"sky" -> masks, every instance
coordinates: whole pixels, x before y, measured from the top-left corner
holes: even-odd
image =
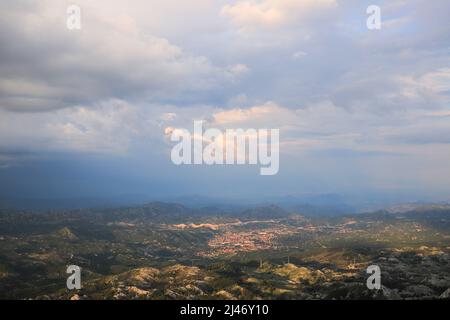
[[[112,198],[131,195],[141,199],[191,195],[264,199],[278,196],[333,193],[356,197],[384,196],[401,201],[450,201],[450,24],[448,18],[450,2],[446,0],[346,0],[193,0],[189,1],[117,0],[78,1],[52,0],[3,0],[0,4],[0,200],[19,198]],[[202,120],[210,128],[275,128],[280,130],[280,169],[276,176],[260,176],[258,166],[175,166],[169,156],[173,145],[167,135],[168,128],[192,128],[194,120]],[[369,30],[366,25],[368,5],[378,5],[381,10],[381,30]],[[81,8],[81,30],[67,29],[67,7],[73,3]]]

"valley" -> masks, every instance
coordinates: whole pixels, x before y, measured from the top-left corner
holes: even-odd
[[[188,208],[178,204],[153,203],[135,207],[67,210],[40,212],[3,210],[0,213],[0,299],[283,299],[444,299],[450,297],[450,208],[422,208],[398,212],[381,211],[332,217],[316,217],[282,209],[275,206],[255,208],[241,212],[221,212]],[[82,289],[71,291],[66,288],[67,265],[79,265],[82,270]],[[382,289],[370,290],[366,287],[367,267],[374,264],[380,266]]]

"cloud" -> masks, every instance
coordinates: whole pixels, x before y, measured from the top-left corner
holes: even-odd
[[[21,5],[17,5],[8,10],[2,10],[1,18],[0,42],[3,44],[0,49],[0,108],[17,111],[34,111],[58,109],[79,104],[89,104],[108,99],[120,99],[135,102],[152,101],[195,92],[199,97],[207,91],[218,87],[247,71],[244,65],[237,64],[229,70],[215,66],[206,57],[189,54],[163,37],[158,37],[141,28],[135,19],[125,13],[110,16],[94,9],[87,3],[82,5],[82,29],[78,31],[70,31],[65,27],[66,9],[64,2],[43,1],[33,6],[30,2],[20,1]]]
[[[317,150],[333,150],[338,149],[345,150],[347,154],[352,150],[359,155],[382,154],[393,154],[398,152],[404,154],[417,154],[412,145],[431,144],[435,143],[450,144],[449,135],[450,121],[448,110],[444,108],[439,111],[430,112],[426,109],[399,109],[388,113],[374,112],[369,109],[360,108],[355,110],[338,107],[330,101],[323,102],[296,109],[286,108],[272,102],[248,108],[237,108],[226,110],[217,110],[213,112],[210,126],[249,128],[279,128],[281,136],[282,152],[295,153],[302,153]]]
[[[268,102],[262,105],[244,109],[238,108],[216,112],[212,114],[213,121],[212,125],[224,126],[229,125],[239,126],[240,125],[249,125],[253,126],[264,125],[269,121],[274,121],[273,116],[278,117],[282,117],[283,111],[289,111],[280,107],[276,104],[272,102]]]
[[[236,77],[247,74],[250,70],[249,67],[243,64],[237,64],[229,68],[230,76],[235,77]]]
[[[0,146],[2,172],[23,164],[17,158],[27,158],[33,164],[35,154],[69,152],[68,158],[93,159],[89,156],[103,154],[108,159],[122,159],[126,168],[158,174],[165,180],[183,175],[185,167],[174,173],[168,169],[170,145],[163,134],[166,127],[192,129],[193,120],[204,119],[207,127],[230,128],[280,128],[282,163],[290,174],[269,188],[296,188],[306,175],[312,183],[323,181],[317,188],[331,186],[339,189],[345,183],[409,186],[423,182],[433,188],[433,179],[448,183],[450,99],[448,0],[381,1],[383,28],[375,33],[366,29],[368,1],[294,0],[179,1],[173,0],[161,1],[135,0],[132,6],[121,0],[77,1],[82,10],[82,30],[69,32],[66,27],[66,7],[71,1],[4,0],[0,4]],[[216,167],[203,177],[208,180]],[[227,179],[239,179],[227,173]],[[203,174],[200,168],[195,179]]]
[[[244,28],[256,28],[260,27],[269,28],[282,26],[291,23],[295,20],[304,20],[310,18],[313,13],[335,7],[337,4],[335,0],[264,0],[262,1],[239,1],[233,5],[225,5],[222,9],[222,14],[228,17],[237,25]]]
[[[303,51],[298,51],[294,53],[293,52],[292,58],[293,56],[293,59],[297,60],[302,58],[308,55],[307,54],[307,53]]]
[[[139,115],[134,107],[122,101],[117,100],[100,103],[94,106],[85,107],[81,106],[59,110],[50,114],[46,113],[20,113],[5,111],[0,111],[1,116],[0,135],[0,149],[13,149],[33,151],[38,153],[56,151],[106,154],[127,154],[131,139],[139,134],[139,126],[144,124],[138,117]]]

